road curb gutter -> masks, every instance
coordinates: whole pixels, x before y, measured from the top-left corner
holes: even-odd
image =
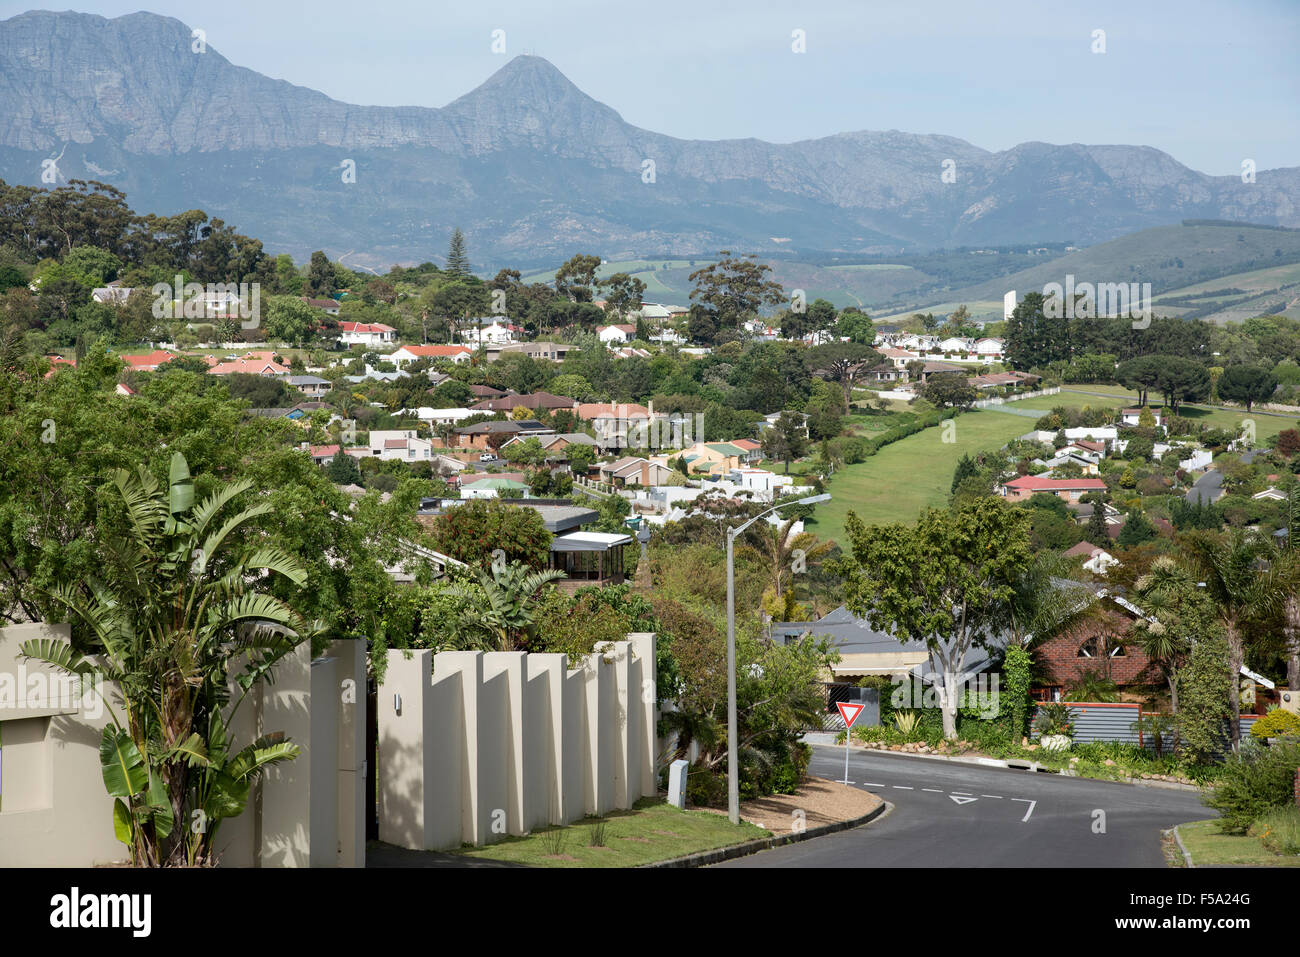
[[[1189,852],[1183,842],[1179,831],[1179,827],[1176,824],[1171,830],[1176,843],[1184,858],[1187,868],[1194,868],[1195,865]]]
[[[692,868],[710,865],[754,854],[764,850],[787,845],[857,827],[870,823],[893,809],[893,804],[882,799],[881,805],[861,817],[819,826],[801,831],[746,842],[722,848],[718,848],[664,861],[641,865],[641,869],[652,868]]]
[[[1128,777],[1124,778],[1086,777],[1070,769],[1051,770],[1038,763],[1024,759],[1003,760],[985,757],[966,757],[900,752],[869,748],[855,748],[854,753],[905,758],[912,758],[1027,771],[1105,783],[1129,784],[1134,786],[1189,791],[1201,791],[1198,785]]]

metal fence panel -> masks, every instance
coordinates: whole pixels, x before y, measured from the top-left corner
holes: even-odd
[[[1130,743],[1136,745],[1143,743],[1136,726],[1141,713],[1141,706],[1137,703],[1108,703],[1062,702],[1068,708],[1075,731],[1073,739],[1077,743],[1108,742]]]

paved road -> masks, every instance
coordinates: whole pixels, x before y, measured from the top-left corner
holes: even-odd
[[[1195,792],[1152,788],[1021,771],[854,751],[850,759],[849,781],[894,803],[894,811],[866,826],[764,852],[718,865],[722,867],[1037,867],[1164,866],[1160,832],[1176,824],[1214,816]],[[843,781],[843,748],[816,746],[810,769],[815,775]],[[1102,819],[1095,811],[1104,812],[1104,833],[1094,832]]]

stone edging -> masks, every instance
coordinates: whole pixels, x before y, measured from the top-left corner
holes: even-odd
[[[869,823],[893,809],[894,805],[882,799],[882,803],[866,815],[853,819],[836,822],[782,835],[759,839],[725,847],[718,848],[664,861],[641,865],[640,868],[691,868],[709,865],[753,854],[765,850],[857,827]]]

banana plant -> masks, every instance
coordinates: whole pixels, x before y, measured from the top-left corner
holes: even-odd
[[[318,630],[281,599],[263,589],[277,576],[301,588],[307,574],[295,558],[269,542],[253,523],[271,509],[264,501],[230,514],[232,503],[252,487],[246,480],[225,484],[196,504],[194,482],[183,454],[172,455],[166,489],[145,467],[112,472],[110,485],[123,505],[119,515],[105,510],[97,543],[100,574],[86,581],[60,583],[46,592],[74,619],[74,645],[46,638],[24,642],[20,653],[103,688],[110,684],[119,690],[123,714],[110,707],[100,746],[101,771],[107,793],[114,798],[112,827],[138,866],[214,865],[214,841],[219,821],[243,812],[253,783],[270,765],[295,758],[300,749],[278,735],[267,735],[239,748],[232,742],[228,726],[257,681],[270,680],[275,665]]]
[[[526,650],[535,639],[537,606],[534,599],[544,587],[566,576],[558,570],[534,571],[524,564],[518,562],[502,567],[494,567],[492,571],[476,570],[476,583],[459,582],[448,588],[449,593],[467,599],[474,604],[478,613],[474,620],[462,622],[465,643],[493,651]]]

